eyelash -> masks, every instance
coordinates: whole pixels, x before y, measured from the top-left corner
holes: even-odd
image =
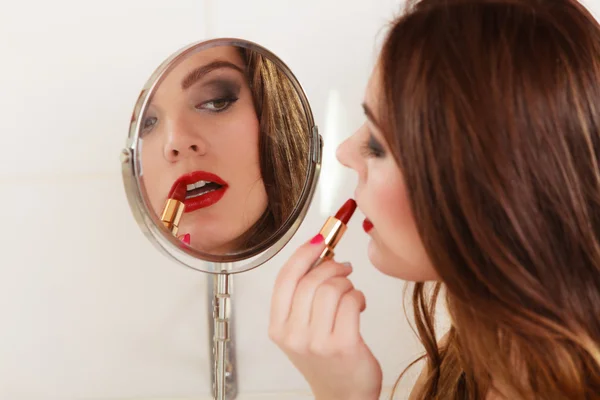
[[[374,139],[372,135],[370,135],[367,141],[364,142],[361,147],[361,151],[364,156],[369,157],[381,158],[385,154],[380,144]]]
[[[159,120],[155,117],[146,117],[142,122],[141,131],[141,135],[144,136],[148,134],[154,127],[158,121]],[[153,125],[147,126],[146,127],[146,123],[151,119],[155,120],[154,121]]]
[[[210,113],[212,113],[216,114],[221,113],[229,109],[238,99],[237,97],[233,96],[230,97],[218,98],[210,100],[195,106],[196,110],[204,110]],[[227,102],[227,105],[223,108],[218,110],[204,109],[201,107],[207,105],[205,104],[216,103],[218,102]]]
[[[210,113],[216,114],[221,113],[229,109],[239,98],[232,96],[233,97],[220,98],[209,100],[194,107],[198,110],[203,110],[202,107],[207,104],[221,102],[227,102],[227,104],[224,108],[217,110],[203,109]],[[150,126],[146,127],[146,126],[142,126],[142,130],[145,134],[149,133],[147,131],[152,129],[157,122],[157,117],[150,117],[150,119],[154,119],[156,121]],[[148,121],[148,117],[144,122],[144,125]]]

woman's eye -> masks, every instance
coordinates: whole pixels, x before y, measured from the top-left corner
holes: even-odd
[[[195,108],[199,109],[203,109],[212,112],[220,112],[224,111],[230,107],[234,102],[238,100],[237,98],[225,98],[219,99],[212,100],[202,103]]]
[[[374,157],[379,158],[385,155],[382,145],[371,135],[370,135],[368,140],[361,145],[363,155],[370,157]]]
[[[147,117],[143,122],[142,130],[148,130],[152,128],[157,122],[157,118],[155,117]]]

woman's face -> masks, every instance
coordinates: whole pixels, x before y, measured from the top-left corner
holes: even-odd
[[[222,254],[237,250],[235,240],[256,222],[266,209],[268,201],[260,170],[258,145],[260,129],[251,92],[244,74],[244,62],[235,47],[214,47],[200,52],[188,58],[171,71],[156,92],[141,124],[143,178],[152,209],[160,216],[170,191],[176,181],[184,179],[188,190],[185,202],[185,211],[179,225],[179,235],[189,233],[192,247],[213,254]]]
[[[389,149],[379,128],[377,111],[381,97],[379,68],[375,68],[367,88],[364,105],[367,121],[353,135],[340,145],[337,151],[337,158],[344,165],[356,171],[358,175],[358,185],[355,191],[355,198],[360,209],[367,218],[363,225],[370,237],[368,256],[373,265],[385,274],[409,281],[437,280],[437,275],[430,262],[417,231],[416,225],[409,204],[407,191],[401,171]]]

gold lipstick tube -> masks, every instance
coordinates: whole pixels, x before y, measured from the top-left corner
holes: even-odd
[[[168,229],[175,235],[177,235],[179,224],[185,208],[184,203],[174,199],[168,199],[165,204],[162,215],[161,216],[161,220],[167,229]]]
[[[334,217],[329,217],[319,232],[324,238],[325,248],[311,267],[311,269],[316,267],[325,261],[332,259],[335,255],[334,250],[336,246],[347,229],[347,225],[340,220]]]

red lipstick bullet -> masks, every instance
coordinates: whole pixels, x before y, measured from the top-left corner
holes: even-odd
[[[173,186],[170,191],[168,197],[170,199],[176,200],[182,203],[185,199],[187,190],[186,185],[185,183],[180,182],[173,185]]]
[[[325,261],[333,258],[335,247],[339,242],[344,233],[347,229],[347,224],[354,213],[357,207],[356,203],[353,199],[349,199],[337,212],[334,217],[329,217],[319,233],[323,236],[326,247],[312,266],[311,268],[313,268]]]
[[[344,204],[338,211],[335,215],[335,218],[339,220],[346,226],[355,211],[357,206],[356,202],[352,199],[348,199]]]

